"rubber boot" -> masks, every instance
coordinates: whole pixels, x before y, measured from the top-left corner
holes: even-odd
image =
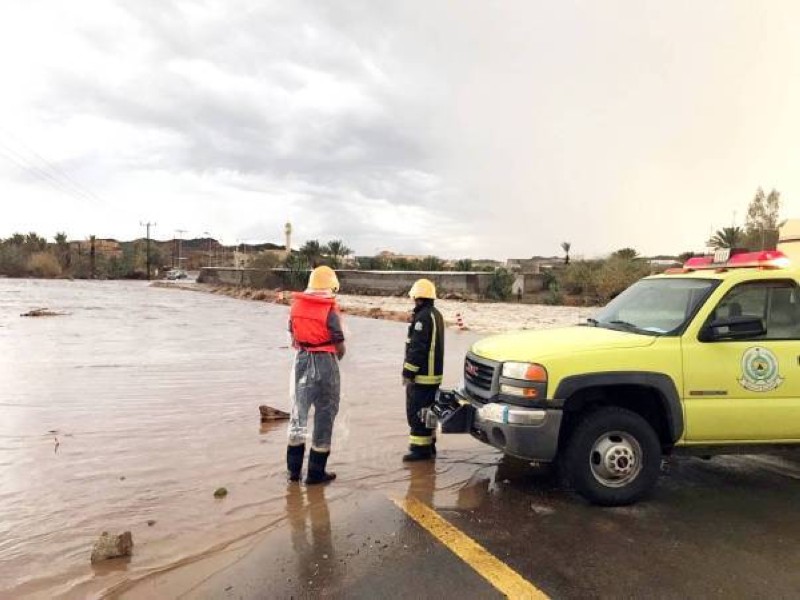
[[[298,482],[300,481],[305,449],[305,444],[299,445],[287,445],[287,461],[288,479],[292,482]]]
[[[402,462],[413,462],[427,460],[432,460],[435,456],[435,452],[432,445],[420,446],[411,444],[409,453],[408,453],[402,457]]]
[[[335,479],[337,474],[325,472],[327,461],[331,452],[320,452],[311,448],[309,456],[308,472],[305,481],[306,485],[312,485],[326,483]]]

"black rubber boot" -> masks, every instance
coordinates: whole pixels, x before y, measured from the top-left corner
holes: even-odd
[[[325,471],[330,452],[320,452],[311,448],[309,456],[308,472],[305,481],[306,485],[312,485],[330,482],[336,478],[336,473],[329,473]]]
[[[414,462],[418,461],[431,460],[435,458],[435,451],[431,445],[423,446],[411,445],[409,453],[403,456],[402,461],[405,462]]]
[[[287,446],[287,461],[288,479],[292,482],[298,482],[300,481],[305,449],[305,444],[295,446],[291,445]]]

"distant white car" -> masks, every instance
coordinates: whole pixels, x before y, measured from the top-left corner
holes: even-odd
[[[179,280],[188,278],[187,272],[182,269],[171,269],[166,275],[166,280]]]

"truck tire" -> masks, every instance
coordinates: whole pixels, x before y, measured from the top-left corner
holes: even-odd
[[[586,414],[577,425],[568,440],[562,463],[565,472],[577,492],[594,504],[606,506],[617,506],[631,504],[648,494],[656,484],[660,471],[661,449],[658,437],[652,426],[637,413],[618,407],[606,407]]]

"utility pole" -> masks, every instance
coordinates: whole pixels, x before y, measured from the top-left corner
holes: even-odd
[[[175,230],[178,235],[178,239],[177,243],[178,249],[177,268],[181,269],[182,267],[181,260],[182,262],[182,237],[188,230],[177,229]]]
[[[145,222],[147,223],[140,222],[140,226],[146,227],[146,258],[147,278],[148,282],[151,278],[151,265],[150,250],[151,238],[150,233],[151,227],[156,227],[156,222]]]

